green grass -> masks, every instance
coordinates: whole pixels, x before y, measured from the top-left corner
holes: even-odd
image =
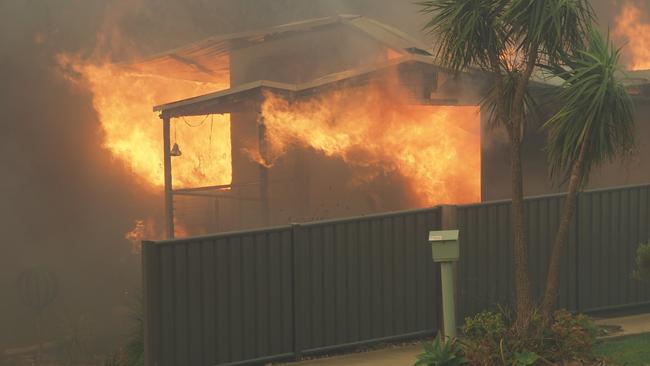
[[[604,342],[596,346],[596,353],[601,356],[606,357],[622,365],[629,366],[646,366],[650,365],[650,332],[645,334],[628,336]]]

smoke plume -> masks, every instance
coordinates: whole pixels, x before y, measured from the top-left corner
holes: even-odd
[[[185,0],[92,1],[80,0],[5,0],[0,3],[0,127],[0,177],[2,252],[0,261],[0,349],[28,344],[34,341],[33,313],[22,304],[16,290],[16,282],[21,272],[33,267],[46,268],[55,275],[59,284],[57,298],[45,314],[45,332],[50,337],[62,336],[65,314],[90,319],[94,334],[103,335],[123,331],[116,327],[124,318],[125,306],[136,299],[140,287],[139,261],[125,235],[137,220],[162,217],[162,195],[138,184],[128,167],[116,160],[102,146],[102,133],[90,92],[68,81],[56,61],[56,54],[67,53],[91,56],[97,53],[120,62],[170,49],[208,36],[265,27],[304,19],[344,13],[355,13],[374,18],[426,40],[420,31],[424,20],[411,0],[267,0]],[[593,1],[601,16],[601,25],[607,28],[616,6],[613,1]]]

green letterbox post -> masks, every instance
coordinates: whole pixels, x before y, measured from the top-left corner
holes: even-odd
[[[443,323],[444,335],[447,337],[456,337],[456,326],[454,296],[453,263],[459,259],[459,244],[458,242],[459,230],[447,230],[445,231],[433,231],[429,232],[429,239],[432,249],[432,257],[434,262],[439,262],[441,267],[442,298],[443,308]]]

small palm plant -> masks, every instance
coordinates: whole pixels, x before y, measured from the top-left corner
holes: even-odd
[[[455,366],[468,364],[462,355],[462,351],[459,345],[455,339],[444,340],[439,333],[432,343],[423,343],[424,352],[417,356],[417,361],[413,366]]]

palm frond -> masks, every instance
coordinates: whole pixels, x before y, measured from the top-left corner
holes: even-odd
[[[582,144],[588,144],[586,156],[581,175],[584,184],[593,166],[629,153],[634,145],[634,105],[626,89],[616,76],[621,70],[619,65],[620,49],[614,49],[609,40],[592,27],[588,34],[586,47],[566,59],[566,67],[557,66],[549,69],[554,75],[563,79],[564,83],[559,98],[562,106],[555,115],[543,125],[548,134],[547,152],[552,176],[566,176],[577,158]]]
[[[494,63],[507,47],[506,29],[501,17],[509,1],[503,0],[430,0],[415,3],[422,7],[421,13],[433,16],[423,29],[438,37],[435,54],[444,65],[456,71],[463,70],[471,66],[476,66],[488,70],[494,70]]]
[[[587,34],[595,18],[595,14],[589,0],[512,0],[505,12],[504,19],[511,27],[509,36],[515,40],[517,49],[527,53],[534,48],[539,51],[541,56],[552,62],[584,46],[584,35]]]
[[[502,78],[501,89],[496,86],[495,82],[481,102],[481,107],[488,112],[490,127],[494,127],[506,125],[512,121],[514,116],[510,115],[514,109],[513,102],[518,82],[521,77],[521,72],[515,70],[511,71],[503,71]],[[524,96],[524,110],[526,123],[531,123],[537,121],[541,115],[541,110],[539,105],[529,89]]]

